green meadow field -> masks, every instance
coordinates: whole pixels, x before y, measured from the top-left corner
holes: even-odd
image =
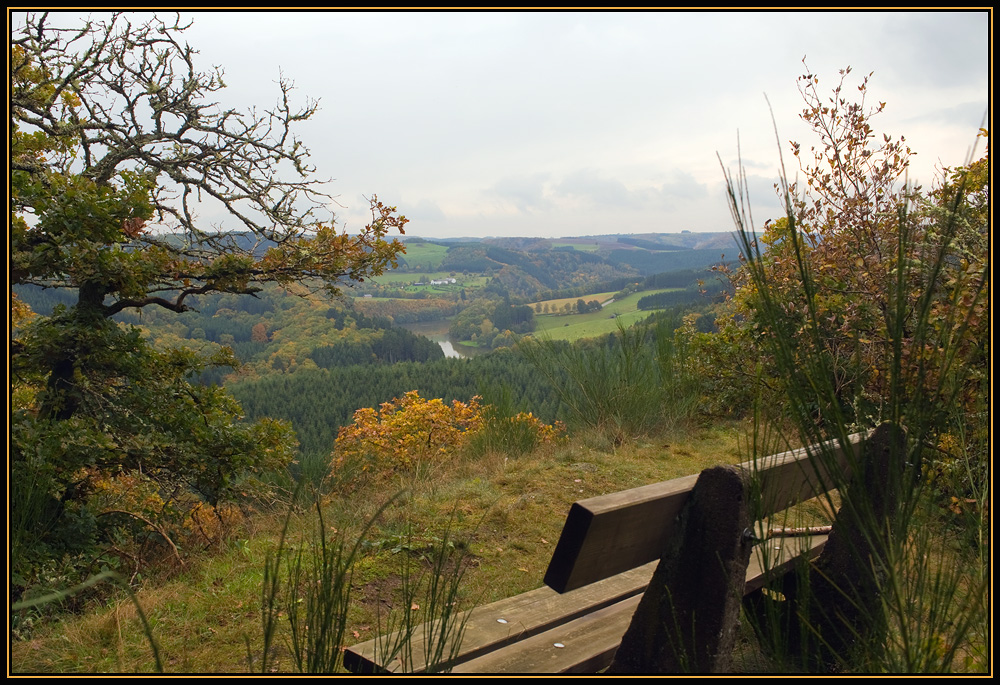
[[[568,315],[536,314],[536,328],[534,335],[538,337],[572,341],[579,339],[599,336],[618,330],[619,323],[628,326],[648,316],[651,312],[637,310],[637,302],[641,297],[658,292],[666,292],[677,289],[663,289],[632,294],[621,300],[610,303],[599,311]],[[550,304],[568,302],[575,303],[577,299],[604,301],[603,294],[582,297],[550,301]]]

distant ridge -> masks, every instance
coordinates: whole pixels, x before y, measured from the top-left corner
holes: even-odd
[[[500,237],[494,236],[481,237],[471,236],[455,237],[415,236],[401,236],[403,242],[425,242],[448,245],[467,243],[486,243],[505,247],[522,246],[514,249],[526,249],[527,244],[531,243],[550,246],[579,244],[584,245],[596,245],[604,249],[626,249],[630,247],[642,249],[668,250],[675,249],[719,249],[735,254],[736,242],[734,233],[729,231],[717,232],[684,232],[627,234],[625,233],[543,238],[523,236]]]

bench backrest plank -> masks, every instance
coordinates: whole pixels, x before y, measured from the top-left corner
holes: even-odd
[[[843,449],[836,440],[765,457],[755,463],[745,462],[739,466],[756,475],[761,488],[759,517],[766,517],[831,490],[845,485],[861,455],[862,443],[871,432],[853,434],[849,436],[847,449]]]
[[[579,501],[572,505],[544,579],[545,584],[559,592],[566,592],[658,559],[673,530],[674,520],[683,507],[698,476],[694,475]]]
[[[566,592],[659,559],[673,531],[676,517],[686,502],[698,476],[692,475],[660,483],[578,501],[572,505],[543,582],[558,592]],[[755,475],[761,489],[761,518],[842,485],[831,478],[831,471],[846,475],[860,455],[861,445],[866,434],[851,435],[845,449],[836,440],[767,457],[755,463],[747,462],[739,465]],[[820,454],[822,458],[809,458]]]

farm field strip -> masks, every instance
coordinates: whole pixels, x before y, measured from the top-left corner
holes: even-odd
[[[555,339],[572,341],[577,339],[598,336],[617,330],[619,323],[628,326],[650,315],[653,311],[641,311],[637,309],[637,303],[640,298],[653,293],[677,290],[668,288],[634,293],[619,301],[615,301],[599,311],[580,314],[558,315],[548,314],[536,315],[536,329],[533,335]],[[573,304],[578,299],[598,299],[598,295],[572,299]]]
[[[535,303],[529,303],[533,309],[537,303],[543,305],[547,304],[551,307],[561,307],[566,304],[575,305],[578,300],[582,299],[586,302],[593,300],[597,300],[603,304],[606,301],[614,296],[616,292],[605,292],[603,293],[590,294],[580,296],[547,300],[543,300]]]

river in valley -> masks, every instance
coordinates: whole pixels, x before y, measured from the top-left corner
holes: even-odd
[[[465,346],[455,343],[448,338],[449,320],[437,320],[430,322],[409,323],[399,325],[414,333],[422,335],[439,344],[446,357],[453,358],[467,358],[484,354],[490,350]]]

